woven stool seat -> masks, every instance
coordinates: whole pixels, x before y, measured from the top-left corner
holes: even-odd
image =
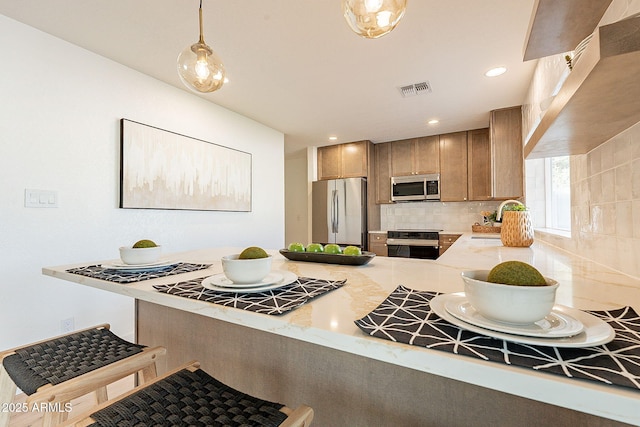
[[[36,404],[53,404],[53,408],[68,407],[64,405],[56,406],[55,403],[65,404],[76,398],[89,393],[95,393],[97,405],[108,400],[106,386],[138,372],[141,383],[145,383],[156,377],[155,358],[166,353],[165,349],[161,347],[149,348],[123,340],[111,332],[108,323],[17,348],[0,352],[0,402],[13,402],[18,387],[27,395],[26,404],[29,408]],[[65,420],[69,414],[52,410],[43,412],[43,426],[54,426]],[[9,426],[10,412],[0,412],[0,427]]]
[[[124,395],[104,404],[97,410],[69,423],[74,426],[115,427],[167,426],[236,427],[309,426],[313,417],[313,410],[303,404],[294,411],[281,404],[260,399],[239,391],[224,384],[200,369],[198,362],[192,362]]]
[[[141,352],[145,346],[130,343],[120,338],[107,329],[92,329],[75,333],[38,344],[16,350],[14,354],[8,356],[3,359],[4,368],[15,383],[25,394],[30,395],[46,384],[58,384],[117,361]]]

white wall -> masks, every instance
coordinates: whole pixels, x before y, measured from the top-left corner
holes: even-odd
[[[269,248],[281,248],[284,242],[284,134],[106,59],[0,15],[0,51],[3,57],[0,72],[0,265],[2,277],[0,284],[0,350],[60,333],[60,321],[73,316],[76,328],[109,321],[116,333],[131,339],[133,332],[133,300],[43,276],[42,267],[118,258],[118,246],[132,243],[140,238],[150,238],[162,244],[168,253],[206,247],[258,245]],[[248,213],[197,211],[137,210],[119,209],[119,121],[122,117],[251,153],[253,165],[253,211]],[[58,192],[59,207],[50,209],[24,208],[24,189],[54,190]]]
[[[300,242],[306,245],[311,242],[312,200],[312,183],[317,179],[317,152],[315,147],[308,147],[286,156],[285,163],[285,243]]]

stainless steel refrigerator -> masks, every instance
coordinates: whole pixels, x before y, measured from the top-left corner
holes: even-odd
[[[330,243],[336,243],[342,245],[354,245],[366,249],[367,215],[366,178],[347,178],[343,179],[316,181],[312,183],[312,238],[313,242],[325,244]]]

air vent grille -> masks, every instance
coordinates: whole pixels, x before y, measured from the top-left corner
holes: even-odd
[[[432,91],[430,83],[427,81],[416,83],[409,85],[403,86],[399,88],[400,92],[403,97],[410,97],[422,94],[429,93]]]

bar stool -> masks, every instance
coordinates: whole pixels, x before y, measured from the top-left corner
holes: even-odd
[[[70,420],[65,426],[84,427],[88,426],[97,427],[166,426],[200,426],[204,427],[227,426],[254,426],[309,427],[313,417],[313,409],[303,404],[294,410],[283,405],[263,400],[238,391],[222,383],[200,369],[200,362],[192,361],[152,381],[101,405],[89,413]]]
[[[111,332],[108,323],[20,347],[0,352],[0,402],[13,402],[18,387],[28,396],[24,408],[28,410],[37,405],[38,410],[43,409],[43,426],[53,426],[65,420],[68,414],[65,408],[71,400],[94,391],[98,405],[108,400],[106,385],[138,372],[140,383],[145,383],[157,377],[155,362],[158,356],[166,354],[166,350],[161,347],[150,348],[125,341]],[[0,427],[9,425],[10,411],[1,411],[0,416]]]

